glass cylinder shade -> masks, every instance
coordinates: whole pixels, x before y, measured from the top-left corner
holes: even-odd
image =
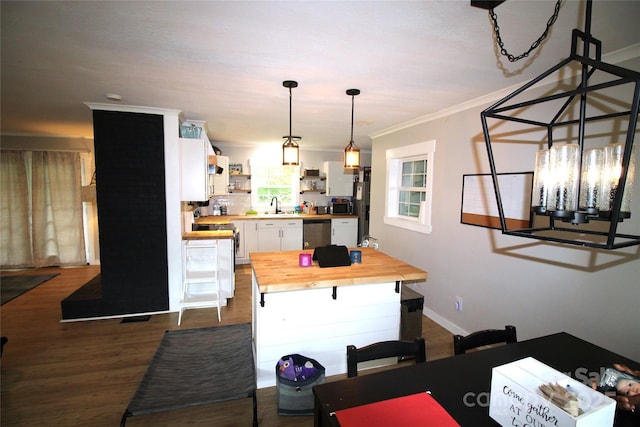
[[[610,212],[613,208],[614,201],[619,187],[619,181],[622,171],[622,160],[624,153],[624,143],[614,143],[606,146],[604,150],[603,186],[599,200],[599,209],[604,212]],[[621,213],[627,214],[623,217],[628,217],[630,213],[631,198],[635,169],[635,146],[631,156],[621,207]]]
[[[560,145],[555,145],[550,148],[549,164],[550,176],[550,186],[547,198],[547,210],[550,211],[552,216],[564,218],[572,216],[577,207],[577,198],[579,178],[579,154],[580,150],[578,144],[564,144]]]
[[[603,148],[594,148],[583,151],[582,170],[580,194],[580,210],[592,215],[598,213],[598,208],[599,196],[601,191],[604,154]]]
[[[631,211],[631,206],[632,198],[635,176],[635,169],[636,147],[634,146],[632,150],[625,186],[621,208],[622,213],[629,213],[626,215],[630,217]]]
[[[299,164],[299,147],[297,143],[290,138],[283,144],[282,150],[283,148],[283,158],[282,165],[291,165],[295,166]]]
[[[352,142],[345,148],[344,155],[344,168],[359,168],[360,164],[359,159],[360,155],[360,151],[358,147]]]
[[[539,214],[543,214],[546,212],[547,200],[547,196],[549,185],[549,149],[543,149],[536,152],[533,187],[531,204],[533,212]]]

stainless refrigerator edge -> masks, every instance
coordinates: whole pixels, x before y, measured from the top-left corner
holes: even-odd
[[[358,238],[357,243],[360,245],[364,236],[369,234],[370,197],[370,185],[371,167],[363,167],[359,169],[358,178],[354,183],[353,202],[353,212],[358,218]]]

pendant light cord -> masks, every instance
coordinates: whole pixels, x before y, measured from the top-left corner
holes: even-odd
[[[557,0],[555,6],[553,15],[547,20],[546,28],[540,37],[536,41],[532,43],[529,49],[525,52],[517,56],[510,54],[505,47],[501,36],[496,13],[495,15],[494,9],[489,10],[489,15],[491,19],[496,38],[496,41],[500,48],[500,52],[502,55],[507,57],[510,62],[515,62],[521,59],[528,57],[530,53],[538,47],[546,38],[551,28],[558,18],[559,12],[561,6],[562,0]]]
[[[351,135],[350,142],[353,143],[353,136],[354,118],[354,103],[355,95],[352,95],[352,108],[351,127]]]
[[[298,82],[290,80],[283,81],[283,86],[289,89],[289,135],[282,138],[288,138],[289,141],[293,141],[295,139],[300,139],[300,137],[292,135],[292,89],[298,87]]]
[[[290,97],[290,114],[289,133],[289,140],[292,140],[292,87],[289,87]]]
[[[353,137],[354,117],[354,102],[355,96],[360,94],[360,90],[358,89],[348,89],[346,92],[347,95],[352,96],[352,106],[351,127],[351,136],[350,143],[353,144]]]

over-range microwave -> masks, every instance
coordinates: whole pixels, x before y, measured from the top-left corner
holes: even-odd
[[[353,213],[352,204],[349,202],[332,202],[331,205],[331,213],[334,214],[351,214]]]

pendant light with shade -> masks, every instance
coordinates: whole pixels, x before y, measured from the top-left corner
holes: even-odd
[[[344,168],[355,169],[359,168],[360,164],[360,151],[356,144],[354,143],[353,138],[354,114],[354,97],[360,94],[360,89],[347,89],[346,94],[352,97],[352,104],[351,127],[351,136],[350,141],[344,151]]]
[[[301,136],[292,136],[292,89],[298,86],[297,81],[287,80],[283,82],[283,86],[289,89],[289,135],[282,138],[287,138],[282,147],[283,155],[282,165],[286,166],[295,166],[299,165],[299,146],[297,141],[301,140]]]

